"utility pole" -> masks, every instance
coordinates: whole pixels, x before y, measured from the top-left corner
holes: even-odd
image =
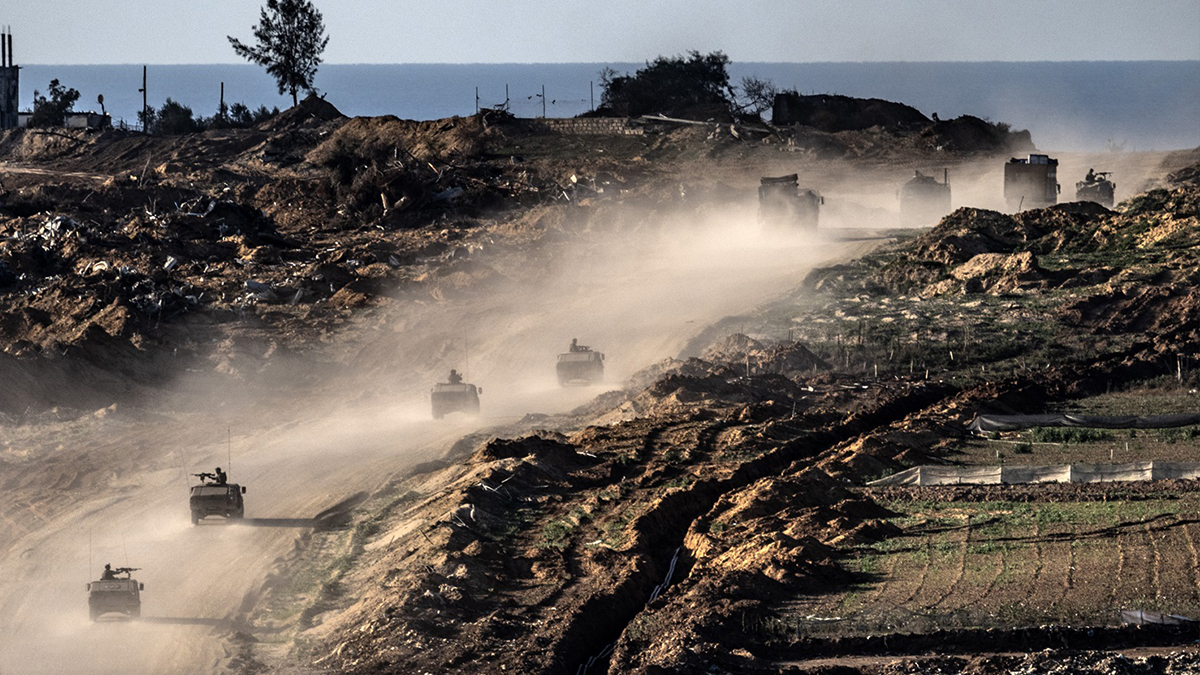
[[[594,91],[594,81],[590,81],[589,84],[590,102],[591,108],[590,106],[591,111],[595,112]]]
[[[479,113],[480,107],[479,100],[480,102],[479,93],[479,89],[477,85],[475,88],[475,114]]]
[[[143,79],[142,88],[138,91],[143,94],[142,120],[143,132],[149,133],[149,126],[147,96],[147,66],[143,65]]]
[[[546,102],[545,87],[546,86],[542,85],[542,91],[541,96],[542,100],[543,112],[542,118],[544,119],[547,117],[546,112]]]

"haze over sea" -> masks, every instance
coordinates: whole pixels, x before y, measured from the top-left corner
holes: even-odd
[[[1200,61],[1081,62],[874,62],[852,63],[735,63],[730,66],[731,81],[738,84],[745,75],[768,79],[781,88],[802,92],[880,98],[909,104],[929,116],[935,112],[943,119],[969,114],[1031,130],[1035,144],[1045,151],[1164,150],[1200,147]],[[320,68],[314,86],[345,114],[352,116],[390,115],[419,120],[473,114],[478,86],[479,106],[503,105],[508,84],[510,110],[520,118],[543,115],[542,86],[545,90],[545,114],[549,117],[570,117],[589,110],[600,97],[599,74],[604,67],[631,74],[644,63],[562,63],[558,64],[325,64]],[[277,93],[275,83],[261,68],[248,64],[152,65],[148,68],[148,103],[157,108],[169,97],[208,117],[216,111],[223,81],[227,103],[286,108],[292,100]],[[21,72],[21,107],[30,108],[34,89],[44,92],[52,78],[82,92],[76,110],[100,109],[96,97],[101,93],[114,120],[136,125],[141,102],[142,65],[25,65]]]

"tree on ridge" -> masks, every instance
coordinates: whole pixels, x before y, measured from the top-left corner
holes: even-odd
[[[254,31],[256,45],[250,46],[231,36],[227,36],[235,52],[249,61],[262,66],[277,80],[279,94],[290,93],[295,106],[298,102],[298,89],[311,90],[314,77],[322,60],[321,55],[328,42],[322,14],[310,0],[268,0],[260,12],[260,20]]]

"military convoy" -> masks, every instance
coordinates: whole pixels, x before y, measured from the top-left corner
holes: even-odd
[[[113,568],[107,563],[100,579],[87,584],[89,610],[90,620],[95,621],[106,615],[117,614],[130,619],[140,618],[141,612],[140,592],[144,590],[144,584],[131,577],[133,572],[140,568],[124,567]]]
[[[243,496],[246,492],[246,487],[227,482],[226,475],[218,466],[215,473],[202,473],[192,474],[200,479],[201,484],[191,486],[189,501],[192,525],[197,525],[201,519],[210,516],[221,516],[227,519],[244,519],[244,503]]]
[[[1097,203],[1110,209],[1114,205],[1116,185],[1108,177],[1113,173],[1108,171],[1097,172],[1090,168],[1083,181],[1077,182],[1075,200]]]
[[[1056,204],[1060,187],[1057,181],[1057,160],[1043,154],[1030,154],[1026,159],[1012,158],[1004,166],[1004,196],[1008,209],[1013,212],[1030,209],[1043,208]]]
[[[764,228],[782,230],[817,229],[820,205],[824,203],[824,198],[814,190],[800,187],[798,181],[798,173],[779,177],[764,177],[760,178],[758,219]]]
[[[479,396],[483,393],[482,389],[473,384],[463,382],[462,377],[456,370],[452,369],[447,382],[435,384],[431,392],[431,399],[432,415],[434,419],[441,419],[448,414],[458,412],[470,415],[477,415],[480,410]]]
[[[585,345],[580,345],[573,339],[567,352],[559,354],[557,358],[556,371],[557,378],[560,386],[579,385],[586,385],[602,381],[604,374],[604,354],[594,350]]]
[[[916,169],[913,177],[899,189],[899,199],[901,220],[908,225],[932,225],[951,212],[951,189],[948,180],[948,171],[944,170],[942,182],[938,182],[934,176],[924,174]]]

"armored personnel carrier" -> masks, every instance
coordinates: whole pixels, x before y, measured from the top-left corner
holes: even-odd
[[[199,473],[193,475],[200,478],[202,484],[191,486],[189,504],[191,512],[191,520],[194,525],[207,516],[221,516],[227,519],[242,519],[244,515],[244,503],[243,496],[246,492],[246,487],[226,482],[224,474]]]
[[[823,197],[814,190],[799,187],[797,173],[780,177],[764,177],[760,178],[758,219],[763,226],[770,229],[814,229],[818,227],[819,208],[824,202]]]
[[[924,174],[917,170],[912,178],[900,188],[899,195],[901,220],[907,225],[931,225],[936,223],[951,211],[951,190],[948,181],[948,173],[944,172],[943,181],[939,183],[935,177]]]
[[[476,416],[480,410],[479,397],[482,393],[482,389],[473,384],[462,382],[462,376],[452,369],[447,382],[435,384],[431,394],[432,415],[434,419],[442,419],[445,415],[456,412],[460,412]]]
[[[1114,204],[1115,191],[1116,185],[1108,178],[1112,172],[1098,172],[1090,168],[1083,181],[1076,182],[1076,190],[1075,201],[1085,201],[1097,203],[1110,209]]]
[[[584,345],[578,345],[577,340],[573,339],[567,352],[559,354],[557,358],[556,370],[559,386],[578,385],[585,385],[601,381],[604,374],[604,354]]]
[[[133,572],[140,568],[124,567],[112,568],[107,564],[100,580],[94,581],[87,584],[90,620],[95,621],[108,614],[119,614],[131,619],[140,618],[141,610],[140,592],[144,590],[144,584],[131,577]]]
[[[1004,166],[1004,196],[1008,209],[1013,212],[1024,210],[1049,207],[1057,203],[1057,196],[1060,189],[1056,176],[1058,160],[1041,154],[1030,154],[1026,159],[1012,158]]]

